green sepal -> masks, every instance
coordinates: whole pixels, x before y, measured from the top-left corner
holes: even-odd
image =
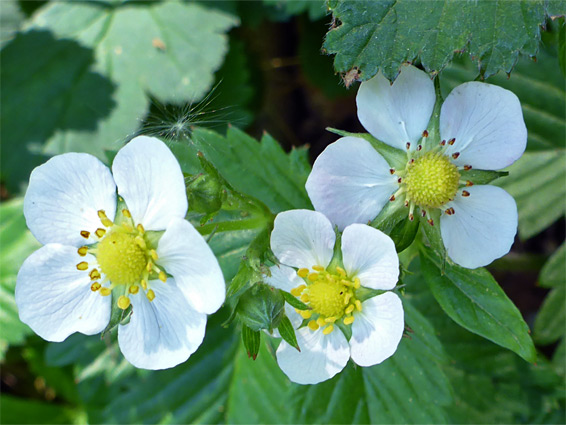
[[[509,176],[509,173],[505,171],[476,170],[471,169],[469,170],[464,170],[460,171],[461,180],[466,180],[478,185],[484,185],[489,183],[501,177]]]
[[[360,288],[356,290],[356,298],[362,302],[366,301],[366,300],[374,297],[390,291],[373,289],[364,287],[360,287]]]
[[[285,291],[281,290],[279,290],[280,292],[283,296],[286,302],[293,307],[298,309],[301,310],[311,310],[311,307],[310,307],[291,294]]]
[[[427,217],[422,217],[419,213],[420,220],[422,224],[421,228],[422,228],[431,248],[442,258],[445,259],[447,254],[446,255],[446,251],[441,234],[440,225],[440,216],[441,212],[437,209],[433,209],[429,211],[429,215],[433,222],[433,226],[429,224]]]
[[[280,292],[264,284],[257,284],[247,291],[240,297],[236,310],[237,315],[243,324],[256,331],[267,330],[271,333],[274,328],[277,328],[284,314],[284,299]]]
[[[380,213],[369,225],[380,230],[391,237],[395,244],[396,249],[399,253],[405,250],[412,243],[416,236],[419,225],[419,220],[409,220],[408,215],[409,211],[400,200],[387,203]]]
[[[370,134],[366,133],[353,133],[329,127],[327,127],[326,130],[343,137],[354,137],[363,139],[369,142],[377,152],[381,154],[390,166],[397,169],[404,169],[407,162],[407,157],[406,152],[395,148],[377,139]]]
[[[126,291],[126,285],[118,285],[113,288],[111,295],[111,315],[110,320],[108,324],[101,334],[101,339],[103,339],[106,335],[110,333],[120,324],[125,325],[129,323],[130,318],[132,311],[132,304],[125,310],[119,308],[117,303],[120,296],[125,295]]]
[[[242,325],[242,338],[248,357],[252,359],[252,360],[256,360],[259,351],[261,340],[261,334],[259,331],[255,331],[251,329],[246,325]]]
[[[281,319],[277,328],[282,338],[290,345],[296,349],[300,352],[301,351],[296,338],[295,330],[292,325],[288,317],[283,315]]]
[[[339,329],[344,335],[348,341],[351,339],[352,333],[352,329],[350,325],[345,325],[342,320],[343,319],[340,319],[335,322],[334,321],[334,326],[338,327]]]

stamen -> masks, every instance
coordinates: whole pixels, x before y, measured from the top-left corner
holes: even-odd
[[[425,138],[429,136],[429,134],[427,130],[424,130],[422,134],[422,137],[426,137]]]
[[[313,313],[312,310],[301,310],[297,313],[299,313],[303,319],[310,319]]]
[[[105,229],[99,228],[95,231],[95,233],[98,238],[102,238],[105,235],[106,231]]]
[[[400,184],[402,183],[402,178],[401,177],[399,178],[398,179],[397,181],[399,185]]]
[[[362,311],[362,304],[360,300],[356,300],[355,303],[356,308],[358,311]]]
[[[127,209],[123,209],[122,212],[123,215],[128,218],[131,218],[131,214],[129,210]]]
[[[419,151],[423,150],[422,149],[422,145],[418,144],[420,145],[418,145],[416,150]]]
[[[121,296],[120,296],[117,302],[118,307],[123,310],[125,310],[130,306],[131,302],[129,298],[123,295]]]
[[[453,207],[451,207],[447,209],[446,208],[445,213],[448,215],[453,215],[454,213],[455,212]]]
[[[342,267],[338,266],[336,266],[336,270],[339,275],[343,277],[347,276],[346,275],[346,272]]]
[[[88,263],[83,261],[83,262],[78,263],[76,266],[78,270],[83,271],[87,270],[89,265],[88,264]]]
[[[337,319],[336,317],[332,316],[330,317],[328,317],[324,319],[326,323],[334,323]]]
[[[391,175],[395,174],[395,170],[396,169],[392,168],[389,170]]]
[[[159,280],[160,280],[165,283],[167,280],[167,276],[165,272],[164,271],[160,271],[158,275]]]
[[[348,305],[349,302],[352,296],[352,294],[351,293],[347,293],[344,298],[344,305]]]
[[[453,138],[449,140],[448,143],[450,145],[454,145],[455,141],[455,138]]]
[[[107,287],[104,287],[100,288],[100,294],[103,296],[109,296],[111,293],[111,289]]]
[[[464,190],[462,192],[462,196],[465,197],[471,196],[470,195],[470,193],[468,191]]]
[[[129,288],[129,292],[132,294],[137,294],[139,291],[139,287],[137,285],[133,285]]]
[[[355,278],[354,281],[354,287],[355,289],[359,289],[361,285],[360,279],[359,278]]]
[[[326,325],[326,324],[325,320],[321,317],[320,317],[316,319],[316,323],[320,326],[321,326],[321,327]]]
[[[80,256],[86,256],[87,252],[88,252],[88,248],[85,246],[79,247],[77,251]]]
[[[309,269],[305,268],[302,268],[297,271],[298,276],[302,278],[306,278],[307,277],[309,273]]]
[[[159,258],[157,253],[156,250],[152,249],[151,251],[150,249],[150,254],[153,260],[155,261]]]
[[[138,231],[142,234],[146,233],[145,232],[145,230],[142,224],[140,222],[136,227]]]
[[[445,146],[446,144],[446,140],[442,140],[440,143],[441,146]]]
[[[92,281],[97,280],[101,278],[101,276],[99,272],[95,267],[94,270],[93,268],[89,274],[89,275]]]
[[[408,141],[406,144],[406,149],[409,150],[411,145]]]
[[[309,320],[308,326],[311,330],[315,331],[319,329],[319,325],[318,324],[315,320],[311,320],[310,322]]]
[[[333,325],[328,325],[325,329],[324,327],[323,334],[326,335],[327,335],[331,333],[334,329]]]
[[[308,274],[308,280],[313,281],[313,282],[316,281],[319,275],[319,274],[315,272]]]
[[[155,298],[155,294],[153,290],[151,289],[147,292],[146,296],[147,298],[150,302],[154,300]]]
[[[346,325],[349,325],[353,323],[355,319],[355,317],[353,316],[348,316],[343,319],[343,323]]]
[[[467,171],[473,168],[472,167],[471,165],[470,165],[464,165],[463,169]]]
[[[394,200],[395,202],[395,198],[396,200],[394,193],[389,199],[389,201],[393,202]]]
[[[291,289],[290,293],[296,297],[300,296],[300,295],[302,292],[306,287],[306,285],[301,285],[295,288]]]
[[[141,287],[142,285],[143,290],[147,290],[147,280],[143,279],[140,281]]]
[[[432,218],[431,218],[426,221],[430,224],[429,225],[433,226],[434,224],[434,222]]]
[[[457,159],[458,158],[460,154],[459,152],[456,152],[452,154],[452,158],[455,159]]]
[[[102,224],[106,227],[110,227],[114,224],[113,223],[106,215],[104,210],[100,210],[97,212]]]
[[[91,287],[91,291],[95,292],[99,290],[101,288],[101,284],[97,282],[93,282],[95,283],[92,283]]]
[[[83,238],[88,239],[90,236],[90,232],[83,230],[84,231],[80,231],[80,234]]]
[[[304,293],[300,296],[300,300],[305,303],[309,302],[309,298],[307,294],[305,293]]]
[[[312,269],[316,271],[320,272],[324,271],[324,267],[323,267],[319,265],[315,265],[311,267],[313,268]]]
[[[355,307],[354,304],[350,304],[346,309],[345,312],[346,314],[350,314],[354,311]]]
[[[144,238],[139,235],[134,238],[136,239],[134,239],[137,245],[144,250],[146,250],[147,247]]]
[[[468,180],[466,182],[466,186],[470,187],[468,186],[473,186],[473,182],[472,182]]]

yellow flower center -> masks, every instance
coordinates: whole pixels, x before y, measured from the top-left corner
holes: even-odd
[[[304,310],[295,310],[305,319],[311,319],[308,323],[308,327],[314,331],[323,327],[323,334],[330,334],[334,329],[334,323],[341,318],[345,325],[351,325],[354,321],[353,312],[362,310],[361,302],[356,297],[356,291],[360,286],[360,279],[348,277],[344,269],[337,267],[335,271],[329,271],[318,265],[311,267],[315,271],[310,273],[309,269],[303,268],[298,270],[296,274],[305,279],[305,283],[291,290],[291,294],[297,297],[311,309]]]
[[[99,242],[93,246],[83,246],[78,249],[78,254],[83,257],[90,253],[96,257],[98,268],[84,261],[77,264],[77,270],[82,271],[87,271],[92,282],[91,287],[92,292],[98,292],[103,296],[108,296],[117,285],[122,286],[124,295],[119,296],[117,303],[118,307],[125,310],[131,305],[129,295],[138,293],[141,289],[149,301],[153,301],[155,294],[150,286],[149,281],[157,278],[163,282],[167,282],[167,274],[157,266],[158,255],[147,236],[141,223],[135,226],[129,210],[123,208],[116,219],[116,224],[108,218],[103,210],[97,211],[103,227],[98,228],[94,233]],[[79,233],[87,240],[92,234],[88,231],[84,230]]]
[[[101,270],[108,278],[112,282],[116,284],[132,284],[140,282],[147,263],[146,253],[140,244],[136,239],[135,233],[128,233],[119,229],[112,229],[102,240],[99,244],[97,250],[97,259]]]
[[[438,208],[455,198],[459,184],[460,176],[457,166],[451,163],[447,156],[437,152],[428,152],[409,164],[406,175],[403,180],[406,186],[407,195],[407,199],[422,208]]]

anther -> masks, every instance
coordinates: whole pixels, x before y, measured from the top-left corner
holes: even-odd
[[[78,248],[78,250],[77,251],[80,256],[86,256],[87,252],[88,252],[88,248],[85,246]]]
[[[152,249],[150,252],[150,254],[153,260],[156,261],[158,259],[158,255],[156,251],[157,250]]]
[[[472,166],[470,165],[464,165],[464,170],[468,171],[468,170],[472,169]]]
[[[426,210],[421,210],[421,216],[424,217],[425,217],[427,213],[426,214]]]
[[[418,144],[420,145],[418,145],[416,150],[419,151],[423,150],[422,149],[422,145]]]
[[[101,276],[98,270],[95,268],[94,270],[93,268],[89,274],[90,278],[94,281],[95,280],[100,279]]]
[[[451,207],[447,209],[446,208],[445,213],[448,215],[453,215],[454,213],[455,212],[453,207]]]
[[[309,298],[307,294],[305,293],[304,293],[300,296],[300,300],[305,303],[309,302]]]
[[[102,224],[106,227],[110,227],[114,224],[113,223],[106,215],[104,210],[100,210],[97,212]]]
[[[141,248],[143,249],[141,250],[146,250],[147,247],[144,238],[139,235],[137,236],[136,236],[134,240],[135,240],[136,244]],[[153,255],[152,256],[153,258]],[[155,261],[155,258],[154,259]]]
[[[334,316],[330,316],[332,317],[328,317],[324,319],[326,323],[333,323],[338,319]]]
[[[103,296],[109,296],[111,293],[111,289],[107,287],[104,287],[100,288],[100,294]]]
[[[129,210],[127,209],[123,209],[122,212],[123,215],[128,218],[131,218],[131,214]]]
[[[468,191],[464,190],[462,192],[462,196],[465,197],[471,196],[470,195],[470,193]]]
[[[312,268],[313,270],[321,272],[324,271],[324,267],[323,267],[319,265],[313,265]]]
[[[346,325],[349,325],[353,323],[355,319],[355,317],[353,316],[348,316],[343,319],[343,323]]]
[[[409,150],[411,145],[408,141],[406,144],[406,149]]]
[[[466,186],[470,187],[468,186],[473,186],[473,182],[472,182],[468,180],[466,182]]]
[[[78,263],[76,266],[78,270],[83,271],[87,270],[88,268],[88,263],[83,261],[83,262]]]
[[[428,137],[429,134],[427,130],[424,130],[422,134],[422,137],[426,137],[424,138]]]
[[[355,303],[356,308],[358,311],[362,311],[362,304],[360,300],[356,300]]]
[[[395,199],[395,195],[392,195],[389,199],[389,201],[393,202],[394,200],[395,202],[396,197]]]
[[[326,335],[327,335],[331,333],[334,329],[333,325],[328,325],[325,329],[324,327],[323,334]]]
[[[395,174],[395,169],[393,168],[392,167],[389,171],[391,175]]]
[[[297,275],[302,278],[306,278],[307,277],[309,273],[309,269],[305,268],[302,268],[297,271]]]
[[[426,221],[430,224],[429,225],[433,226],[434,224],[434,223],[433,219],[429,219]]]
[[[415,163],[415,159],[414,158],[410,158],[412,159],[408,162],[411,164]]]
[[[155,294],[153,290],[151,289],[147,292],[146,296],[147,298],[150,302],[154,300],[155,298]]]
[[[120,296],[117,302],[118,307],[123,310],[125,310],[130,306],[131,302],[129,298],[123,295],[121,296]]]
[[[313,281],[313,282],[316,281],[319,275],[318,273],[313,272],[308,275],[308,280]]]
[[[452,154],[452,158],[455,159],[457,159],[458,158],[460,154],[459,152],[456,152]]]
[[[80,231],[80,234],[83,238],[88,239],[90,236],[90,232],[83,230],[84,231]]]
[[[102,228],[98,228],[95,232],[95,233],[98,238],[101,238],[105,235],[106,231],[106,230]]]
[[[338,266],[336,266],[336,270],[340,276],[344,277],[346,276],[346,272],[342,267]]]
[[[397,182],[400,184],[402,183],[402,178],[400,178],[402,177],[398,178]]]
[[[306,285],[301,285],[295,288],[291,289],[290,293],[296,297],[300,296],[300,295],[302,292],[306,287]]]
[[[414,217],[413,213],[410,213],[409,215],[409,219],[410,221],[414,221]]]
[[[136,227],[138,231],[142,234],[146,233],[145,232],[145,230],[142,224],[140,222]]]
[[[315,331],[319,329],[319,326],[315,320],[311,320],[310,322],[309,320],[308,326],[311,330]]]
[[[164,271],[160,271],[158,275],[159,280],[160,280],[165,283],[167,280],[167,276],[165,272]]]
[[[137,285],[133,285],[129,288],[129,292],[132,294],[135,294],[139,292],[139,287]]]
[[[101,288],[101,284],[97,282],[93,282],[95,283],[92,283],[91,287],[91,291],[95,292],[99,290]]]
[[[455,141],[455,138],[453,138],[449,140],[448,143],[450,145],[454,145]]]
[[[405,200],[404,205],[405,207],[409,207],[409,201],[407,200]]]
[[[445,146],[446,142],[446,140],[442,140],[440,143],[441,146]]]
[[[344,305],[348,305],[349,302],[352,296],[352,294],[351,293],[347,293],[344,298]]]
[[[346,315],[347,314],[351,314],[354,310],[355,308],[354,304],[350,304],[345,310]]]
[[[300,311],[299,313],[303,319],[310,319],[312,315],[312,310],[302,310],[304,311]]]
[[[143,278],[140,282],[141,286],[142,286],[143,290],[147,290],[147,281],[144,279]]]
[[[326,324],[325,320],[321,317],[318,317],[316,320],[317,325],[321,326],[325,326]]]
[[[356,289],[360,288],[361,284],[360,280],[359,278],[355,278],[354,281],[354,288]]]

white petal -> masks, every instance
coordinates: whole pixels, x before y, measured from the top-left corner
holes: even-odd
[[[314,265],[327,266],[332,258],[335,241],[335,234],[329,220],[322,213],[306,210],[293,210],[280,213],[276,216],[271,237],[271,249],[281,263],[298,268],[310,268]]]
[[[521,156],[525,149],[527,140],[527,132],[519,99],[510,91],[494,85],[477,82],[468,82],[457,87],[451,92],[442,106],[440,118],[440,130],[441,138],[447,140],[455,138],[455,143],[447,151],[448,155],[459,151],[459,156],[454,162],[460,166],[469,165],[479,169],[496,170],[509,166]]]
[[[79,233],[84,230],[92,233],[99,227],[103,227],[97,214],[97,210],[104,210],[109,218],[113,220],[116,209],[116,187],[109,169],[100,161],[92,155],[81,153],[68,153],[53,157],[49,161],[33,170],[30,177],[30,182],[24,200],[24,214],[29,228],[38,241],[44,244],[51,243],[61,243],[67,245],[79,246],[86,243],[94,243],[96,239],[85,240]]]
[[[379,230],[366,225],[358,224],[352,224],[345,229],[342,236],[342,253],[344,266],[348,276],[357,276],[362,286],[374,289],[387,290],[394,288],[398,280],[399,274],[399,259],[392,239]]]
[[[306,183],[306,189],[315,209],[323,213],[341,230],[348,225],[354,223],[366,223],[376,217],[397,187],[397,178],[390,173],[390,167],[382,156],[365,140],[353,137],[344,137],[328,146],[318,157],[315,162]]]
[[[282,264],[277,266],[278,265],[270,267],[271,276],[265,278],[265,283],[276,288],[289,292],[293,289],[301,285],[305,284],[305,281],[297,275],[297,272],[292,268]]]
[[[352,361],[361,366],[372,366],[380,363],[394,354],[402,337],[404,329],[404,312],[400,298],[392,292],[388,292],[369,299],[362,303],[362,311],[355,315],[355,320],[352,325],[352,336],[350,341]]]
[[[455,213],[451,215],[443,214],[440,219],[441,235],[449,257],[458,264],[467,268],[476,268],[486,265],[508,253],[512,245],[517,231],[518,215],[515,200],[504,190],[498,187],[487,186],[475,186],[464,188],[471,195],[467,197],[461,196],[462,190],[458,194],[455,200],[446,206],[454,208]]]
[[[328,335],[324,335],[321,330],[311,331],[307,326],[296,331],[297,339],[301,352],[292,347],[283,340],[276,353],[278,364],[291,381],[301,384],[315,384],[330,379],[342,370],[346,365],[350,356],[350,349],[347,340],[340,330],[336,329]]]
[[[147,230],[164,230],[172,218],[184,218],[188,207],[184,178],[178,161],[164,143],[154,137],[139,136],[134,139],[118,152],[114,160],[112,169],[118,189],[118,193],[124,198],[133,218],[136,223],[142,223]]]
[[[225,300],[226,289],[223,275],[217,260],[212,251],[204,239],[189,222],[183,219],[173,218],[160,240],[157,249],[158,257],[157,264],[161,266],[174,277],[180,290],[194,309],[202,313],[211,314],[218,310]]]
[[[415,146],[417,141],[422,137],[423,131],[427,128],[435,103],[435,97],[434,84],[426,73],[412,66],[404,66],[393,85],[380,73],[371,79],[361,84],[356,98],[358,113],[358,118],[366,130],[379,140],[399,149],[406,149],[405,145],[408,141]]]
[[[83,261],[96,264],[95,258],[89,254],[84,257],[79,256],[76,248],[57,244],[47,244],[28,257],[18,272],[15,297],[19,312],[20,320],[28,325],[41,337],[49,341],[60,342],[73,333],[78,332],[88,335],[96,334],[104,330],[110,320],[110,297],[104,297],[90,289],[91,283],[88,271],[78,271],[76,265]]]
[[[191,354],[195,352],[202,342],[205,333],[206,321],[206,315],[195,311],[186,301],[173,279],[168,279],[166,284],[158,280],[149,282],[155,293],[155,298],[151,303],[142,292],[130,296],[133,308],[130,322],[125,325],[119,325],[118,340],[120,348],[125,357],[130,363],[139,368],[155,370],[173,367],[187,360]]]

